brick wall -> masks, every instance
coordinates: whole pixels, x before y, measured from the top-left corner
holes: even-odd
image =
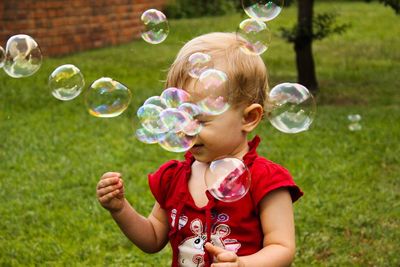
[[[163,5],[168,0],[0,0],[0,44],[5,50],[6,42],[10,36],[17,34],[26,34],[32,36],[38,43],[42,50],[44,56],[53,56],[64,55],[69,53],[118,44],[126,43],[140,36],[140,30],[142,26],[140,19],[141,14],[146,10],[150,8],[155,8],[161,10]]]

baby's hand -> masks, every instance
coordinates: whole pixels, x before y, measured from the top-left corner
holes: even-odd
[[[243,267],[244,265],[240,260],[240,258],[233,252],[225,250],[219,247],[215,246],[208,242],[205,245],[205,249],[209,252],[214,256],[214,263],[210,265],[212,266],[210,267],[224,267],[222,266],[229,267]]]
[[[116,212],[121,211],[125,203],[124,198],[124,192],[123,181],[121,178],[121,174],[116,172],[106,172],[101,178],[97,185],[97,196],[98,200],[103,207],[111,212]]]

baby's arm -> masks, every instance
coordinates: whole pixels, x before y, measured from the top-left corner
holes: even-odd
[[[232,266],[244,266],[259,267],[257,266],[267,267],[271,266],[276,267],[290,266],[294,258],[295,252],[295,234],[292,202],[289,191],[285,189],[277,189],[266,195],[260,202],[260,216],[264,237],[263,244],[264,248],[254,254],[241,257],[237,257],[234,253],[222,250],[207,243],[206,249],[215,255],[217,259],[217,263],[212,264],[213,267]],[[229,265],[224,265],[228,263],[229,261]]]
[[[109,210],[112,216],[124,234],[137,246],[146,253],[154,253],[159,251],[168,243],[168,222],[166,213],[157,202],[155,204],[150,214],[147,218],[138,213],[128,202],[123,196],[123,187],[122,180],[119,173],[105,173],[102,177],[97,186],[97,194],[99,202],[101,203],[103,207]]]

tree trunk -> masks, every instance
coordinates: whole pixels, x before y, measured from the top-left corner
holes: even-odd
[[[315,68],[312,50],[312,30],[313,8],[314,0],[298,0],[298,30],[296,38],[294,43],[294,47],[296,55],[296,62],[298,77],[298,82],[306,87],[315,95],[318,91],[318,84],[315,71]]]

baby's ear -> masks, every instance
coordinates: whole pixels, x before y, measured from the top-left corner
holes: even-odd
[[[255,129],[257,127],[261,120],[263,116],[263,107],[259,104],[252,104],[248,106],[243,110],[243,123],[242,130],[248,133]]]

